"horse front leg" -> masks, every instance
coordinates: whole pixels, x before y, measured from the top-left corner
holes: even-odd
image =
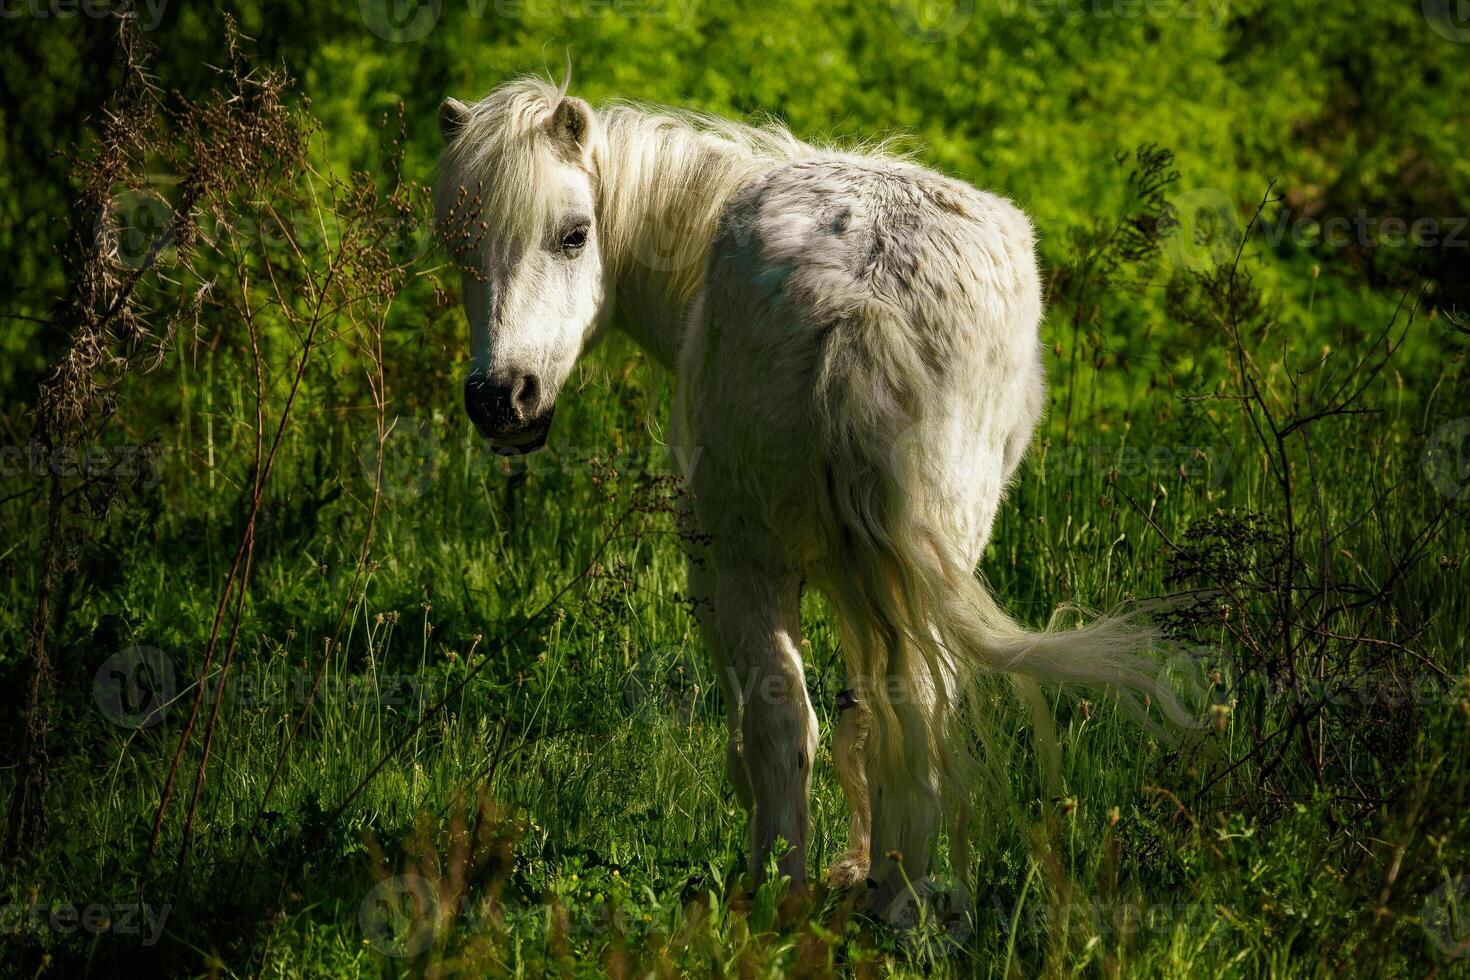
[[[727,684],[739,688],[743,700],[740,713],[741,757],[754,805],[750,820],[750,867],[757,886],[764,878],[767,859],[780,840],[787,846],[777,859],[778,872],[790,877],[795,892],[807,890],[806,853],[809,831],[808,803],[817,738],[817,720],[807,694],[800,650],[799,578],[788,571],[775,571],[745,564],[724,562],[716,570],[714,613],[719,663],[731,674]]]
[[[748,772],[743,759],[743,735],[742,726],[744,690],[739,680],[739,670],[727,660],[727,653],[720,642],[714,611],[715,585],[717,578],[710,566],[707,554],[690,550],[688,576],[690,602],[707,650],[711,657],[725,703],[727,726],[726,764],[727,775],[739,804],[748,814],[754,809],[754,800]]]

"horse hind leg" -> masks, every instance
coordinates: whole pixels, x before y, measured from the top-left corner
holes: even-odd
[[[950,743],[957,690],[956,666],[937,641],[927,654],[910,637],[882,629],[872,614],[866,591],[853,586],[850,580],[840,579],[827,585],[840,625],[852,705],[842,711],[832,746],[838,778],[852,810],[848,847],[827,872],[834,886],[849,887],[866,881],[873,887],[865,900],[869,907],[886,915],[894,901],[928,873],[929,853],[947,814],[955,819],[950,829],[960,835],[950,842],[962,854],[968,814],[967,796],[954,779],[959,747]]]
[[[881,723],[875,716],[866,757],[872,815],[869,847],[870,875],[877,889],[869,895],[868,905],[881,911],[909,885],[928,873],[929,850],[940,828],[942,800],[939,760],[933,757],[932,734],[943,727],[938,717],[943,707],[933,691],[912,683],[913,672],[906,672],[912,689],[889,699],[887,723]]]
[[[850,809],[848,848],[830,866],[827,873],[828,881],[836,888],[850,888],[864,882],[869,875],[872,814],[869,791],[867,753],[872,721],[868,692],[859,690],[865,685],[860,674],[860,659],[855,654],[859,642],[843,618],[838,616],[839,638],[847,659],[847,683],[851,686],[839,693],[836,706],[839,718],[833,737],[833,760],[837,778]]]
[[[854,690],[848,689],[840,693],[838,704],[839,720],[834,736],[833,755],[837,778],[849,805],[850,815],[848,850],[841,855],[828,870],[828,879],[835,888],[851,888],[867,879],[870,866],[871,812],[867,774],[866,743],[870,732],[871,720],[867,703],[859,698]]]

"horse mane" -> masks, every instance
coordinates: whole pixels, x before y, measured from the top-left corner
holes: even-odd
[[[610,177],[599,184],[605,251],[616,273],[625,271],[630,263],[650,264],[668,277],[673,293],[682,303],[691,300],[700,288],[709,249],[726,202],[740,188],[784,162],[816,154],[820,149],[795,138],[785,126],[773,120],[757,127],[698,111],[649,106],[619,100],[598,113],[604,135],[600,168]]]
[[[709,247],[725,203],[736,190],[781,163],[833,149],[799,140],[778,121],[753,126],[699,111],[658,107],[619,99],[597,109],[592,162],[603,256],[613,275],[636,271],[639,263],[664,280],[677,297],[686,301],[697,293]],[[468,116],[455,139],[444,149],[435,196],[435,217],[442,234],[462,251],[483,241],[485,230],[535,241],[555,217],[540,191],[560,161],[544,125],[566,94],[566,85],[530,75],[505,83],[468,108]],[[842,151],[861,156],[887,155],[886,143]],[[659,256],[670,248],[670,235],[683,254]]]
[[[526,77],[499,87],[480,100],[467,106],[467,116],[455,137],[447,143],[441,156],[434,197],[435,224],[451,249],[465,262],[487,242],[484,231],[489,225],[512,237],[539,234],[549,216],[548,205],[538,190],[546,184],[558,163],[545,132],[545,122],[566,92],[542,78]]]

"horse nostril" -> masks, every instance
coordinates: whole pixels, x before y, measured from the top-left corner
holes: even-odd
[[[466,379],[464,391],[466,409],[472,421],[483,430],[498,432],[512,431],[534,419],[538,410],[541,395],[539,381],[535,375],[525,374],[505,383],[498,383],[490,377],[474,377]]]
[[[466,380],[464,387],[464,399],[466,410],[473,422],[478,426],[493,425],[495,420],[495,389],[486,379],[475,377]]]
[[[512,397],[516,414],[523,418],[534,415],[540,394],[538,380],[535,375],[528,374],[520,377],[514,386]]]

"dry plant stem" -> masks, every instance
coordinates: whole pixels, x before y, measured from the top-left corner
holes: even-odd
[[[1256,381],[1254,368],[1248,358],[1240,335],[1236,285],[1240,262],[1251,233],[1268,205],[1279,199],[1271,197],[1275,182],[1274,178],[1269,183],[1238,244],[1229,272],[1226,320],[1237,356],[1240,381],[1243,389],[1248,389],[1247,415],[1260,441],[1274,449],[1273,468],[1280,486],[1285,513],[1287,566],[1272,595],[1286,597],[1280,601],[1277,612],[1282,636],[1287,645],[1287,668],[1294,695],[1300,705],[1304,696],[1298,672],[1297,652],[1293,626],[1294,617],[1288,605],[1292,598],[1292,588],[1296,580],[1297,538],[1291,470],[1284,442],[1285,436],[1270,411]],[[1258,408],[1272,432],[1272,442],[1268,442],[1251,404]],[[1320,755],[1311,748],[1312,732],[1304,730],[1314,762]],[[1319,766],[1315,774],[1320,782],[1322,773]],[[1283,581],[1288,585],[1285,592],[1280,587]]]
[[[177,860],[177,870],[181,875],[186,863],[194,821],[229,669],[235,651],[242,620],[245,595],[254,556],[254,510],[245,531],[246,558],[232,616],[232,625],[225,658],[205,734],[203,751],[196,774]],[[258,329],[250,307],[250,279],[236,253],[235,269],[241,285],[241,308],[252,353],[252,362],[256,383],[252,498],[253,508],[257,507],[263,490],[262,471],[264,428],[264,392]],[[201,675],[200,685],[202,689],[207,680]]]
[[[302,706],[273,765],[245,838],[247,842],[254,839],[290,752],[303,728],[333,654],[339,645],[341,633],[370,558],[374,532],[381,503],[384,445],[389,432],[386,425],[386,381],[383,364],[382,343],[383,322],[380,318],[375,325],[370,352],[375,375],[369,378],[377,415],[378,451],[376,455],[373,488],[367,523],[352,580],[345,596],[331,638],[325,645]],[[231,889],[238,880],[244,865],[245,855],[243,850],[232,874]]]
[[[1316,426],[1331,419],[1368,416],[1382,411],[1364,404],[1373,379],[1381,378],[1415,322],[1425,294],[1423,286],[1404,290],[1386,324],[1344,365],[1328,356],[1300,367],[1285,364],[1285,389],[1278,387],[1246,340],[1271,324],[1242,265],[1246,241],[1276,197],[1269,185],[1228,263],[1197,276],[1209,303],[1198,308],[1197,319],[1227,336],[1234,392],[1213,396],[1239,407],[1244,438],[1258,445],[1268,466],[1270,498],[1278,506],[1279,538],[1246,539],[1259,554],[1247,575],[1215,574],[1187,541],[1176,540],[1160,527],[1151,512],[1120,487],[1116,488],[1191,577],[1203,574],[1199,598],[1223,603],[1224,617],[1212,620],[1248,668],[1238,679],[1263,668],[1266,683],[1285,683],[1293,701],[1276,724],[1262,727],[1236,759],[1208,774],[1192,795],[1200,802],[1249,763],[1258,763],[1252,782],[1257,798],[1292,799],[1299,795],[1287,773],[1295,759],[1315,791],[1332,790],[1332,778],[1344,778],[1356,794],[1331,793],[1331,799],[1359,802],[1359,816],[1385,806],[1394,795],[1365,788],[1332,743],[1333,722],[1341,715],[1335,692],[1341,684],[1356,685],[1380,672],[1397,684],[1401,665],[1409,659],[1449,682],[1447,671],[1415,647],[1430,624],[1408,631],[1392,623],[1390,634],[1370,637],[1362,627],[1338,625],[1345,615],[1390,602],[1449,523],[1453,505],[1446,499],[1412,529],[1409,541],[1391,541],[1382,527],[1381,552],[1389,557],[1386,573],[1364,582],[1343,580],[1333,561],[1340,541],[1362,530],[1379,515],[1393,512],[1398,494],[1410,492],[1407,480],[1382,487],[1371,481],[1366,509],[1334,522],[1317,451]],[[1340,665],[1333,648],[1344,650]],[[1307,691],[1307,677],[1319,690]]]
[[[27,695],[27,714],[20,754],[20,771],[10,801],[6,846],[8,855],[16,859],[23,848],[30,824],[44,822],[44,789],[48,770],[44,744],[49,725],[50,706],[54,680],[46,642],[47,623],[50,613],[50,602],[59,560],[62,496],[61,477],[53,472],[49,489],[46,544],[42,564],[42,575],[27,641],[30,666]]]
[[[119,283],[95,237],[87,238],[90,222],[73,226],[71,242],[82,247],[82,273],[66,301],[61,322],[72,321],[72,340],[42,388],[35,432],[47,455],[75,447],[84,409],[95,406],[107,385],[98,372],[123,374],[130,368],[129,355],[108,352],[118,342],[113,328],[140,281],[154,269],[165,245],[184,226],[197,200],[197,189],[190,185],[170,214],[171,234],[157,238],[138,267]],[[63,536],[63,506],[68,496],[62,474],[53,468],[48,482],[47,519],[40,585],[27,637],[28,670],[26,714],[18,766],[7,818],[6,852],[18,858],[31,827],[45,825],[44,790],[49,774],[44,742],[50,725],[53,676],[47,638],[58,574],[65,560]],[[127,161],[121,153],[134,118],[126,111],[112,115],[103,130],[101,144],[109,149],[96,162],[92,177],[98,188],[120,178]],[[124,88],[135,86],[135,96],[149,104],[156,96],[138,57],[139,42],[130,22],[124,19],[117,28],[126,63]],[[96,188],[90,187],[82,208],[89,204]],[[98,313],[97,303],[106,300],[105,307]]]
[[[241,592],[239,602],[243,602],[247,582],[239,574],[243,566],[247,567],[264,488],[268,481],[297,395],[302,384],[322,318],[322,304],[336,269],[333,263],[314,297],[311,317],[295,373],[267,456],[255,479],[250,513],[217,606],[214,620],[190,714],[172,760],[155,815],[147,855],[149,861],[154,856],[180,762],[190,740],[197,719],[216,650],[223,617],[233,590],[237,585]],[[223,686],[234,653],[239,624],[237,620],[231,634],[220,681]],[[209,731],[211,736],[218,716],[219,699],[217,698],[210,714]],[[208,756],[207,746],[200,763],[198,778],[202,779]],[[187,831],[180,855],[181,865],[188,844]],[[193,806],[187,824],[192,826]]]

